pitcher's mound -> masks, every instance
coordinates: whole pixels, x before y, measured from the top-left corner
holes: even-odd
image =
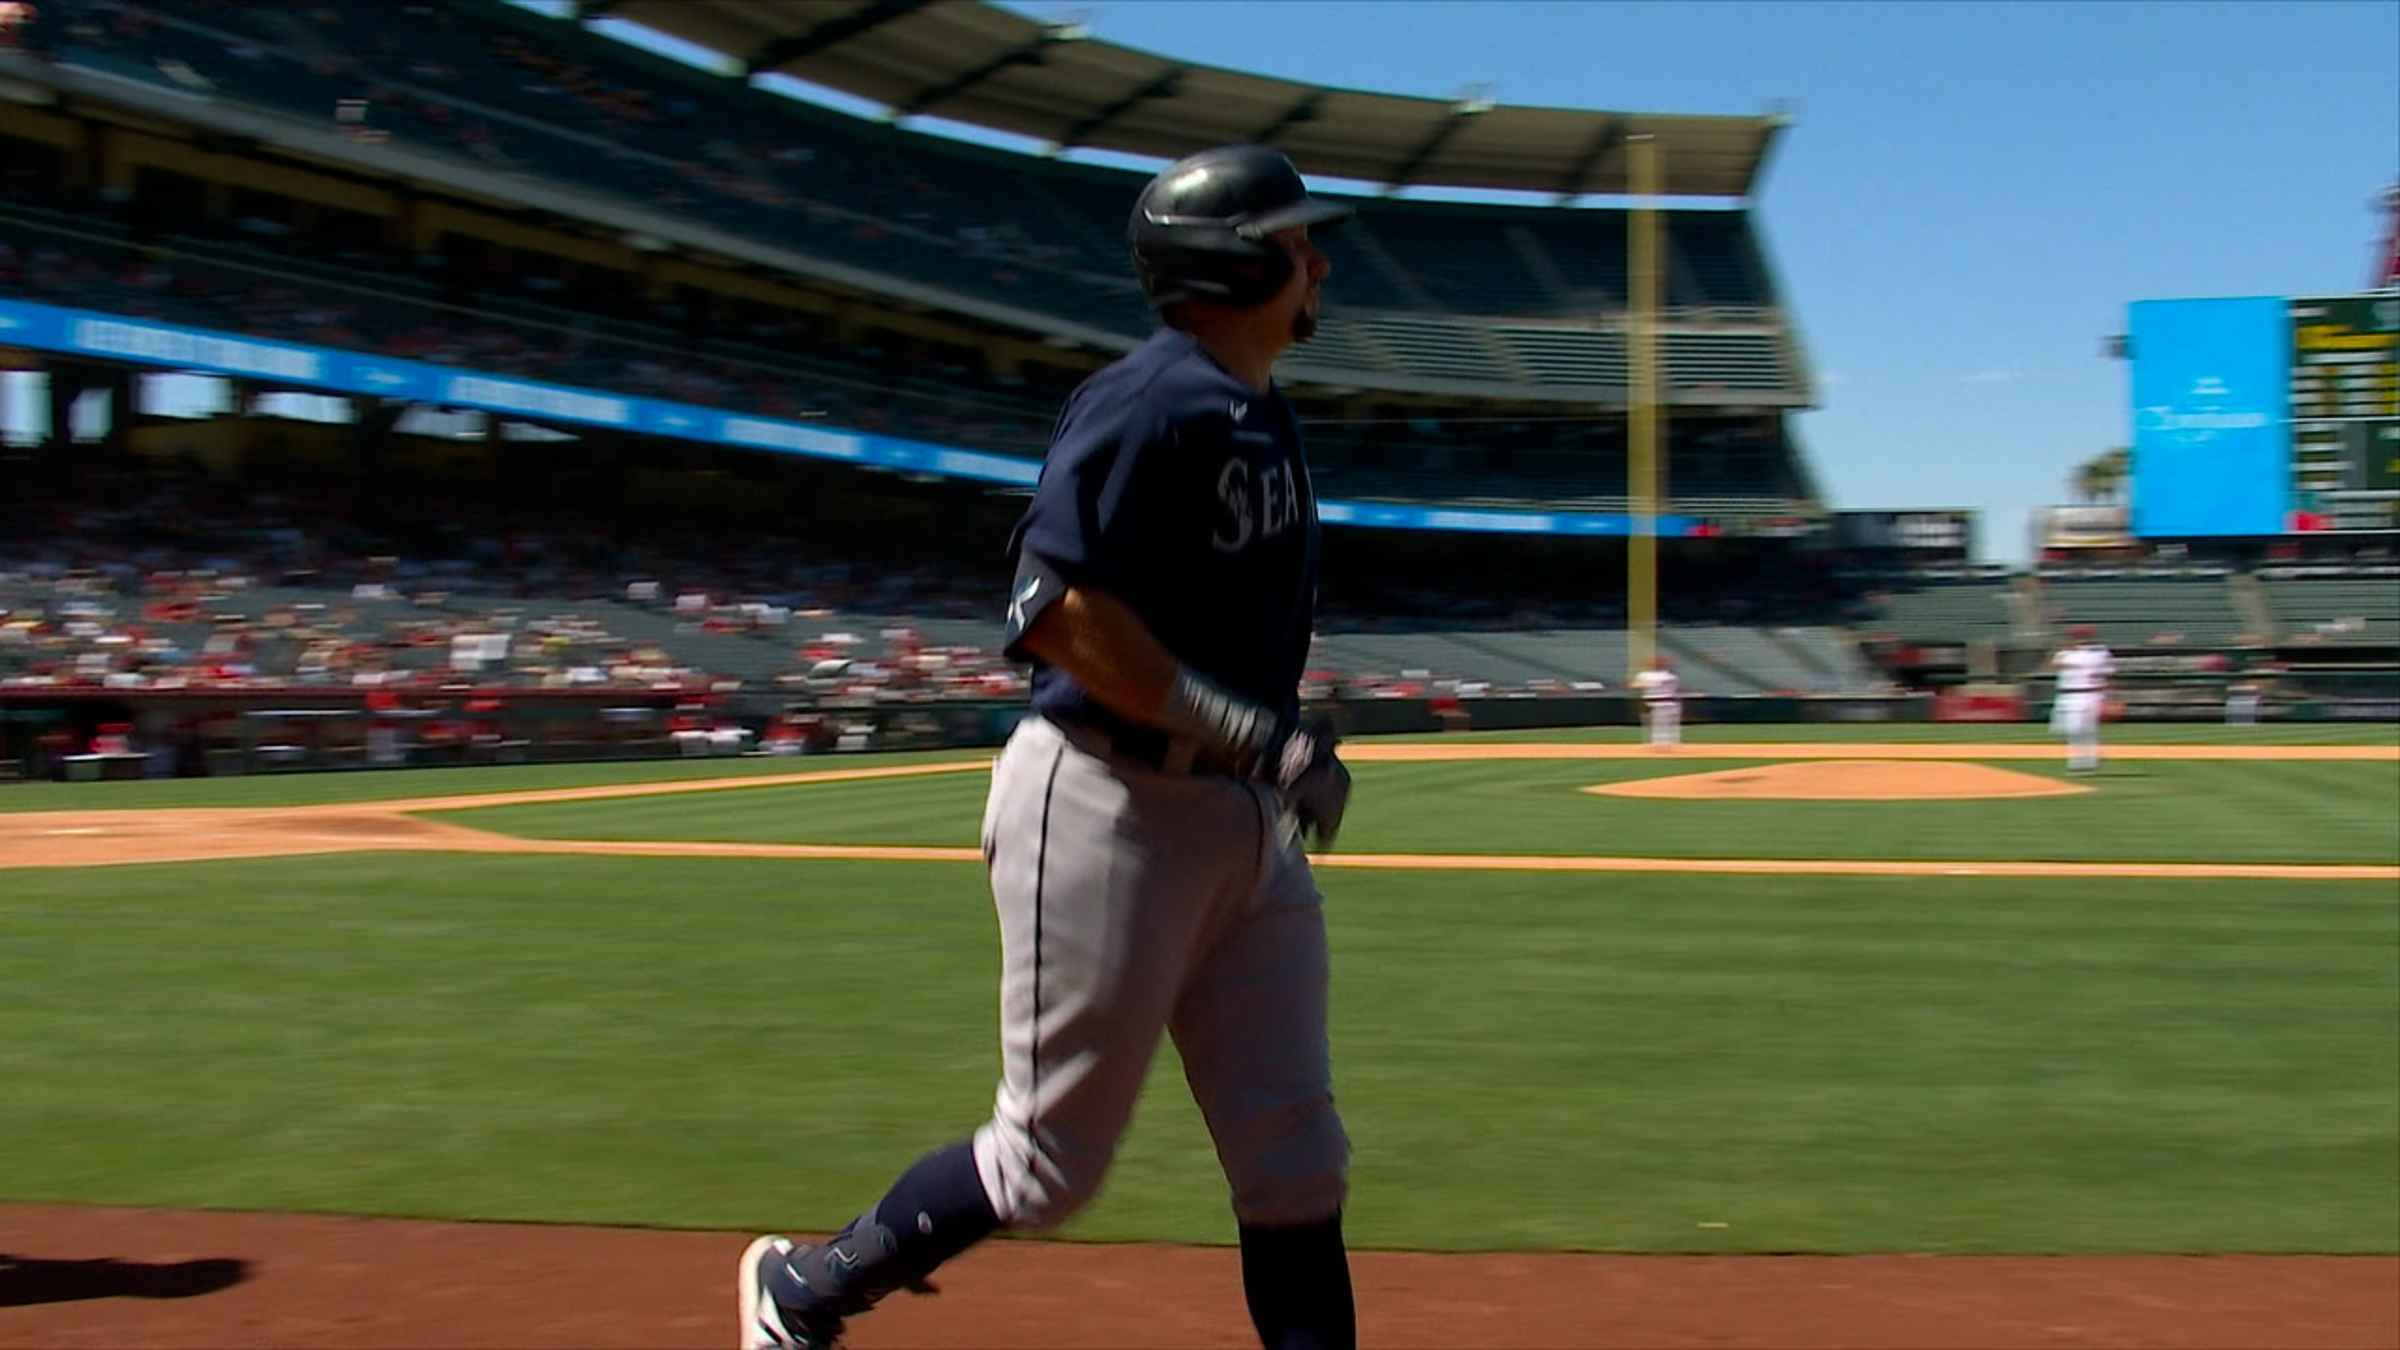
[[[2090,791],[2084,786],[1976,763],[1933,761],[1824,760],[1794,762],[1591,786],[1582,790],[1597,795],[1706,800],[1867,800],[1956,799],[2066,795]]]

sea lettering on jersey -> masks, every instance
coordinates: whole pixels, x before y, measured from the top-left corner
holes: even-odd
[[[1210,543],[1221,553],[1240,553],[1255,539],[1271,539],[1300,524],[1302,517],[1300,490],[1289,461],[1270,464],[1254,472],[1248,459],[1236,457],[1226,459],[1215,479],[1221,517]]]

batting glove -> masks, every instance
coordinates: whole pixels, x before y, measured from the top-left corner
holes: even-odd
[[[1342,824],[1351,788],[1351,775],[1336,755],[1338,740],[1330,719],[1319,716],[1289,729],[1277,754],[1269,760],[1277,789],[1320,850],[1331,846]]]

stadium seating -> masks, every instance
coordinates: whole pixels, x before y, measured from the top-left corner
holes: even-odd
[[[1471,321],[1400,312],[1362,310],[1350,305],[1346,289],[1343,298],[1329,302],[1317,340],[1292,356],[1294,366],[1333,367],[1590,391],[1612,397],[1625,386],[1630,360],[1622,330],[1583,322]],[[1772,329],[1752,325],[1717,332],[1697,327],[1660,334],[1663,377],[1674,387],[1694,391],[1778,391],[1790,388],[1796,379],[1783,338]]]
[[[1770,635],[1794,653],[1801,667],[1814,675],[1803,687],[1817,692],[1866,690],[1876,688],[1883,680],[1860,650],[1854,637],[1845,630],[1822,626],[1767,629]]]
[[[28,202],[0,203],[0,249],[27,262],[13,270],[0,259],[0,293],[167,321],[532,376],[623,392],[792,416],[815,412],[838,424],[1031,457],[1042,453],[1066,385],[1006,386],[826,342],[729,330],[697,338],[632,315],[598,316],[496,287],[462,298],[389,258],[348,250],[338,259],[235,235],[177,235],[154,247],[135,247],[102,217],[80,216]],[[1602,511],[1626,510],[1622,430],[1611,423],[1536,423],[1361,431],[1338,425],[1310,429],[1310,447],[1326,495],[1366,500]],[[1722,516],[1784,512],[1790,495],[1780,446],[1754,430],[1680,418],[1669,422],[1670,492],[1678,508]]]
[[[1586,629],[1446,628],[1406,633],[1353,632],[1332,625],[1318,635],[1311,664],[1349,675],[1389,680],[1415,673],[1416,682],[1462,680],[1503,689],[1547,688],[1562,691],[1598,686],[1622,691],[1628,667],[1627,635],[1621,627]],[[1845,635],[1829,628],[1774,629],[1680,624],[1660,628],[1661,645],[1676,661],[1686,692],[1696,695],[1824,694],[1869,692],[1882,683]]]
[[[46,10],[61,58],[187,89],[197,85],[320,123],[341,99],[363,99],[367,125],[401,140],[567,182],[809,254],[1131,335],[1152,322],[1123,266],[1124,173],[1041,162],[806,108],[484,0],[322,0],[303,9],[203,0],[157,12],[89,0],[58,0]],[[489,263],[475,278],[425,276],[355,248],[312,258],[296,237],[202,237],[172,236],[174,285],[162,286],[119,264],[38,298],[791,417],[813,413],[858,428],[1032,456],[1045,444],[1062,387],[999,388],[966,372],[873,362],[781,333],[762,338],[642,312],[629,286],[574,285]],[[1296,376],[1338,385],[1347,374],[1597,393],[1625,381],[1623,213],[1362,200],[1360,220],[1325,239],[1339,273],[1318,338],[1289,359]],[[1667,215],[1669,303],[1684,307],[1660,336],[1668,385],[1723,396],[1788,392],[1804,385],[1742,212],[1680,211]],[[1368,500],[1604,511],[1625,509],[1622,452],[1572,453],[1536,466],[1469,436],[1450,437],[1430,460],[1311,435],[1324,452],[1326,494]],[[1670,492],[1678,508],[1720,517],[1789,513],[1789,452],[1780,445],[1698,454],[1679,422],[1670,425]],[[92,240],[122,228],[90,213],[34,219]],[[276,278],[271,295],[247,284],[239,269]]]
[[[1892,637],[1912,642],[1960,642],[1978,640],[2006,641],[2015,628],[2008,583],[1990,580],[1886,582],[1873,601],[1869,626]]]
[[[744,340],[682,341],[669,330],[526,303],[509,308],[481,295],[472,310],[431,297],[425,282],[303,260],[276,265],[273,251],[181,238],[171,248],[136,250],[85,227],[56,225],[11,203],[0,205],[0,245],[28,262],[14,271],[0,263],[0,295],[523,375],[626,392],[795,417],[813,411],[863,428],[1037,456],[1046,443],[1060,390],[1012,391],[988,384],[969,391],[931,371],[891,370],[855,352],[778,348]]]
[[[1687,687],[1705,691],[1739,693],[1852,693],[1873,687],[1875,679],[1853,645],[1836,632],[1821,628],[1774,629],[1713,625],[1677,625],[1661,630],[1663,644],[1701,659],[1707,669],[1696,670],[1688,664],[1680,671]],[[1738,687],[1719,687],[1729,681]]]
[[[1398,204],[1367,213],[1357,233],[1367,238],[1435,305],[1455,313],[1490,314],[1545,313],[1564,299],[1543,283],[1522,257],[1494,232],[1495,221],[1485,212],[1436,204]],[[1473,246],[1461,247],[1462,237],[1474,240]],[[1397,303],[1387,308],[1414,308]],[[1349,273],[1337,272],[1347,283]]]
[[[2117,650],[2166,645],[2203,648],[2235,645],[2250,637],[2235,608],[2223,577],[2118,579],[2085,577],[2072,573],[2059,573],[2043,578],[2043,609],[2050,627],[2062,629],[2077,625],[2091,625],[2102,642]]]
[[[2263,583],[2271,609],[2287,641],[2309,643],[2400,645],[2400,576],[2371,576],[2367,577],[2265,578]]]
[[[773,553],[747,576],[712,571],[699,557],[660,557],[669,579],[637,595],[625,580],[652,574],[633,549],[619,567],[596,571],[405,554],[387,563],[339,553],[325,534],[306,550],[314,562],[293,575],[264,557],[226,559],[195,570],[195,558],[220,551],[205,536],[244,534],[238,518],[209,522],[188,553],[105,524],[71,548],[88,560],[141,555],[140,570],[121,563],[63,571],[53,563],[20,571],[0,552],[0,680],[11,683],[190,680],[326,687],[351,685],[359,672],[386,672],[418,687],[456,682],[451,639],[464,634],[507,634],[508,655],[472,677],[480,684],[705,689],[730,681],[751,690],[795,687],[817,661],[833,656],[890,666],[899,632],[946,660],[921,690],[936,697],[992,692],[991,679],[1019,680],[995,659],[1003,635],[986,596],[966,597],[953,579],[901,569],[818,569]],[[1376,631],[1396,621],[1328,611],[1310,656],[1310,669],[1334,675],[1354,693],[1460,684],[1471,694],[1569,693],[1623,688],[1628,639],[1620,626],[1540,625],[1488,605],[1493,617],[1410,631]],[[1868,692],[1880,683],[1844,636],[1826,628],[1768,629],[1716,624],[1672,624],[1661,631],[1693,694]],[[888,670],[848,681],[857,688],[897,693]],[[18,546],[46,553],[49,541],[19,537]],[[161,613],[169,599],[189,608]]]
[[[1624,673],[1624,635],[1620,629],[1595,631],[1359,633],[1329,631],[1320,633],[1311,654],[1312,667],[1335,671],[1350,679],[1384,683],[1406,682],[1428,687],[1439,681],[1462,681],[1516,690],[1541,682],[1564,687],[1578,681],[1620,684]]]
[[[1125,176],[951,143],[820,111],[670,64],[562,23],[534,20],[476,0],[327,0],[291,8],[202,0],[157,15],[91,0],[54,0],[44,7],[60,60],[190,91],[194,85],[323,124],[343,100],[363,100],[364,125],[394,138],[673,212],[782,247],[1123,333],[1143,332],[1149,319],[1123,268],[1122,223],[1129,183]],[[1625,298],[1623,213],[1363,200],[1358,227],[1327,236],[1338,277],[1325,342],[1302,358],[1355,369],[1580,387],[1622,378],[1622,339],[1599,329],[1492,331],[1433,315],[1589,318],[1621,309]],[[1763,319],[1753,332],[1669,333],[1666,369],[1672,383],[1699,389],[1782,390],[1797,388],[1743,212],[1676,211],[1668,216],[1669,305],[1731,308]]]

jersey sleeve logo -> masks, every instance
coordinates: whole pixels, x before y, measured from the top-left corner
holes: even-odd
[[[1025,606],[1031,602],[1039,592],[1042,580],[1038,575],[1026,579],[1023,589],[1013,596],[1007,610],[1007,627],[1011,633],[1021,633],[1025,626]]]

